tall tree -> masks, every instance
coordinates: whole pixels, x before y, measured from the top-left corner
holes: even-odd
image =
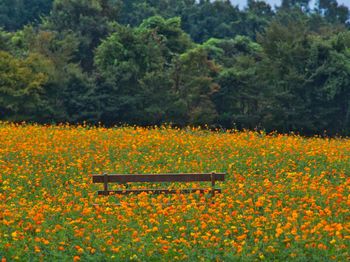
[[[240,12],[237,6],[233,6],[229,0],[221,1],[215,1],[203,0],[184,10],[181,16],[184,30],[191,35],[192,39],[196,42],[203,42],[212,37],[218,38],[231,37],[242,32]]]
[[[344,24],[348,22],[350,13],[349,13],[349,8],[343,5],[338,5],[337,1],[335,0],[319,0],[317,4],[317,11],[326,18],[326,20],[330,22],[331,23],[337,23]]]
[[[28,26],[27,25],[23,30],[18,31],[12,35],[10,42],[11,44],[11,53],[20,58],[30,55],[35,55],[40,57],[41,63],[36,64],[36,69],[45,74],[47,79],[41,90],[41,99],[42,105],[40,115],[40,121],[54,121],[61,122],[66,121],[95,120],[88,115],[87,111],[93,112],[90,94],[93,87],[92,78],[83,73],[79,65],[73,62],[75,53],[78,48],[79,42],[73,34],[42,30]]]
[[[184,52],[193,45],[191,38],[181,29],[181,19],[178,17],[171,18],[169,19],[165,19],[159,16],[155,16],[150,18],[143,21],[137,30],[139,33],[145,32],[153,34],[157,38],[157,42],[158,42],[163,51],[163,54],[167,59],[169,63],[173,57]]]
[[[307,19],[301,20],[294,19],[291,15],[279,21],[274,21],[267,30],[265,35],[259,40],[266,55],[260,64],[262,67],[260,76],[265,85],[270,87],[270,98],[264,119],[265,126],[282,131],[298,131],[309,133],[325,130],[335,133],[348,128],[349,106],[349,96],[348,79],[349,75],[347,43],[348,36],[346,32],[327,35],[321,35],[311,34],[308,26]]]
[[[120,26],[117,31],[105,40],[101,44],[96,51],[95,64],[97,68],[97,73],[98,95],[100,103],[101,119],[107,123],[123,122],[148,124],[155,123],[161,119],[164,119],[165,109],[161,105],[165,105],[169,96],[165,93],[169,88],[171,84],[166,72],[166,58],[163,56],[164,48],[163,42],[169,43],[166,38],[162,40],[163,35],[158,35],[156,31],[144,28],[145,24],[141,28],[133,29],[126,27]]]
[[[242,12],[242,22],[241,22],[243,29],[241,33],[255,40],[257,33],[262,33],[274,16],[275,15],[269,4],[264,1],[256,0],[248,0],[247,9],[246,7],[245,12]]]
[[[80,63],[82,67],[85,71],[91,71],[93,68],[93,56],[94,50],[100,43],[102,38],[105,38],[109,33],[113,31],[113,23],[118,16],[119,10],[119,0],[55,0],[53,4],[53,8],[51,13],[46,22],[45,27],[51,30],[55,30],[62,33],[73,32],[79,41],[79,47],[78,51],[75,55],[75,61]]]
[[[52,7],[53,0],[30,0],[32,1],[24,0],[2,0],[0,3],[0,27],[4,27],[5,29],[10,31],[14,31],[21,28],[27,24],[37,24],[41,22],[41,17],[48,15]]]
[[[150,124],[168,120],[180,125],[189,124],[201,124],[213,122],[216,116],[216,111],[211,99],[211,95],[217,87],[212,78],[217,70],[214,63],[208,59],[206,51],[202,48],[187,49],[193,46],[188,37],[180,28],[179,19],[171,19],[165,20],[159,17],[151,17],[143,22],[138,28],[134,29],[126,27],[121,27],[98,47],[96,54],[95,63],[98,70],[98,76],[100,89],[101,106],[103,112],[101,118],[108,122],[126,122]]]
[[[128,25],[135,27],[140,25],[144,20],[152,16],[158,15],[166,18],[170,18],[180,16],[186,9],[191,8],[197,4],[195,0],[178,0],[176,1],[170,0],[122,0],[122,4],[121,15],[118,21],[123,24]]]
[[[213,95],[219,90],[219,86],[215,83],[214,78],[218,74],[219,69],[215,63],[208,58],[208,54],[204,48],[200,46],[189,50],[180,56],[178,60],[175,64],[173,74],[174,84],[173,88],[177,99],[174,104],[173,114],[171,117],[175,123],[182,125],[190,124],[201,125],[214,123],[217,117],[217,112],[214,104],[212,100]],[[176,111],[175,108],[179,108]]]
[[[291,9],[296,7],[299,8],[304,9],[302,10],[307,11],[309,10],[309,6],[310,0],[282,0],[281,7],[283,9]]]
[[[42,86],[47,81],[47,77],[43,72],[39,72],[38,69],[41,62],[39,56],[31,55],[24,59],[17,59],[7,52],[0,51],[0,115],[2,119],[15,121],[26,120],[36,120],[41,103]]]
[[[214,99],[219,116],[218,123],[223,126],[229,128],[233,126],[240,128],[254,128],[260,125],[261,111],[262,106],[261,101],[264,90],[258,80],[258,64],[262,56],[262,48],[247,37],[243,36],[238,36],[233,39],[228,40],[212,39],[203,44],[204,48],[208,51],[209,57],[221,66],[221,70],[215,80],[220,86],[220,90],[215,94]]]

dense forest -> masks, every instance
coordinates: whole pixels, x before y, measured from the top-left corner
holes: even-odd
[[[338,4],[336,0],[319,0],[313,8],[309,4],[309,0],[283,0],[281,6],[274,8],[263,1],[249,0],[245,9],[240,9],[229,1],[186,0],[0,0],[0,120],[25,121],[43,123],[76,122],[101,123],[105,125],[133,124],[146,126],[167,123],[178,126],[195,125],[207,125],[211,127],[246,129],[262,129],[268,131],[289,132],[293,131],[308,135],[320,133],[350,135],[350,47],[349,8]]]

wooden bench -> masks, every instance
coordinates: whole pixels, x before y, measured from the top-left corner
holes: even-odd
[[[198,192],[202,193],[210,191],[212,197],[217,193],[221,193],[221,188],[215,188],[215,181],[225,181],[225,173],[187,173],[185,174],[118,174],[114,174],[92,175],[93,183],[100,183],[104,184],[104,190],[98,191],[98,195],[123,194],[138,194],[144,192],[156,194],[165,194],[188,193],[193,193]],[[211,187],[208,189],[199,188],[181,189],[130,189],[108,190],[108,183],[115,183],[124,184],[132,182],[156,183],[163,182],[211,182]]]

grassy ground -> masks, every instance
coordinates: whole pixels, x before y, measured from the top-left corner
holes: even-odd
[[[350,139],[303,138],[296,136],[268,135],[251,132],[232,132],[222,133],[191,129],[181,130],[166,128],[145,129],[128,127],[115,129],[61,126],[48,127],[33,125],[18,126],[0,122],[0,259],[7,261],[19,260],[28,261],[74,261],[136,260],[149,261],[198,260],[251,261],[268,260],[289,261],[310,261],[349,260],[350,254]],[[219,185],[223,190],[222,194],[216,196],[214,205],[209,199],[209,195],[141,195],[98,197],[95,192],[102,187],[92,183],[90,174],[105,172],[121,173],[208,172],[227,172],[227,181]],[[185,185],[168,185],[174,187]]]

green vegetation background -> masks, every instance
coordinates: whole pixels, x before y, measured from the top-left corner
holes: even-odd
[[[314,8],[309,8],[309,0],[284,0],[279,8],[273,9],[263,1],[249,0],[246,9],[240,10],[229,1],[159,0],[2,0],[0,4],[0,97],[0,120],[19,121],[32,121],[42,123],[87,121],[91,123],[153,125],[172,123],[178,126],[206,124],[213,127],[276,130],[280,132],[296,131],[305,134],[320,133],[350,135],[350,54],[349,9],[333,0],[319,0]]]

